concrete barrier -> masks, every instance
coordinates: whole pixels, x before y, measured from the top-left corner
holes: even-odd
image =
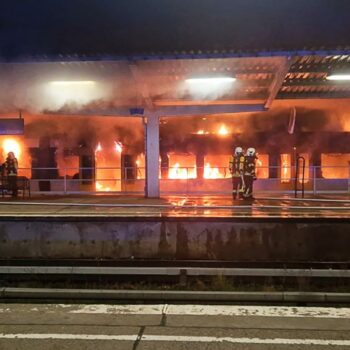
[[[194,219],[188,220],[184,218],[172,219],[153,218],[148,220],[95,218],[96,219],[51,218],[36,220],[23,218],[11,220],[3,219],[0,223],[0,257],[5,258],[97,258],[112,259],[133,258],[158,259],[162,258],[173,259],[216,259],[246,261],[350,261],[350,220],[334,220],[330,222],[319,222],[304,220],[247,220],[237,221],[220,219],[210,220]]]

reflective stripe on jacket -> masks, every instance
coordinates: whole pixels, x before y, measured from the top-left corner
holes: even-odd
[[[257,157],[255,155],[253,156],[245,156],[244,169],[244,175],[248,176],[252,176],[254,177],[256,176],[255,172],[256,166],[256,161]]]
[[[245,158],[242,154],[238,156],[235,155],[231,157],[229,165],[229,169],[233,177],[238,177],[243,175],[244,168]]]
[[[4,167],[7,175],[9,176],[13,176],[17,175],[18,171],[18,162],[16,158],[12,159],[10,159],[8,158],[4,164]]]

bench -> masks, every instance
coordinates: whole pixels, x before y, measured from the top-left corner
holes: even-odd
[[[27,177],[23,176],[18,176],[17,179],[17,185],[18,191],[22,191],[22,195],[23,199],[25,196],[26,190],[30,199],[31,197],[30,181]],[[0,190],[2,197],[10,191],[7,178],[8,177],[4,176],[2,178],[1,176]]]

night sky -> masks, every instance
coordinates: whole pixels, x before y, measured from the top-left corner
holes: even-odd
[[[232,50],[238,51],[311,49],[318,48],[333,48],[350,46],[350,0],[344,0],[7,0],[0,0],[0,59],[18,59],[45,55],[52,56],[76,54],[81,55],[116,55],[166,53],[197,51]]]

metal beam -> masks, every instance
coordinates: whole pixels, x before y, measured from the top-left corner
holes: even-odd
[[[167,106],[163,106],[158,108],[154,108],[151,112],[153,115],[160,116],[191,116],[198,115],[221,114],[226,114],[250,112],[260,112],[265,110],[263,103],[259,104],[238,104],[216,105],[201,105]],[[54,112],[46,112],[42,114],[49,115],[72,116],[98,116],[102,117],[106,116],[127,117],[141,117],[138,115],[130,115],[130,108],[113,108],[106,110],[97,110],[80,111],[76,113]],[[147,115],[149,111],[147,109],[144,114]]]
[[[222,114],[242,113],[247,112],[260,112],[265,110],[264,105],[262,104],[252,105],[246,104],[248,105],[218,105],[188,106],[164,106],[156,110],[157,115],[162,116],[190,116],[199,115]]]
[[[304,79],[289,79],[284,82],[282,86],[284,87],[303,86],[313,86],[317,87],[322,86],[331,87],[350,88],[350,81],[332,81],[324,79],[310,79],[306,78]]]
[[[189,100],[185,99],[179,100],[167,100],[154,100],[154,105],[158,108],[166,106],[167,107],[172,106],[205,106],[212,105],[210,106],[219,105],[255,105],[264,104],[265,100],[263,99],[246,99],[224,100]]]
[[[298,100],[307,99],[339,99],[350,98],[350,91],[339,91],[335,92],[282,92],[278,93],[276,99],[300,99]]]
[[[132,62],[134,63],[129,63],[129,67],[137,87],[137,89],[141,95],[143,99],[145,104],[149,110],[153,110],[154,106],[150,95],[148,87],[142,74],[139,67],[136,62]]]
[[[264,106],[267,110],[268,109],[270,108],[273,101],[277,95],[289,70],[293,62],[292,57],[286,57],[276,73],[275,77],[270,86],[269,91],[269,95],[266,101]]]
[[[97,109],[89,109],[85,111],[83,109],[74,113],[69,111],[65,112],[64,110],[57,111],[45,111],[41,114],[48,115],[67,116],[71,117],[72,116],[82,117],[83,116],[98,116],[102,117],[117,116],[123,117],[127,116],[131,116],[130,109],[131,108],[125,107],[117,107],[119,108]]]

